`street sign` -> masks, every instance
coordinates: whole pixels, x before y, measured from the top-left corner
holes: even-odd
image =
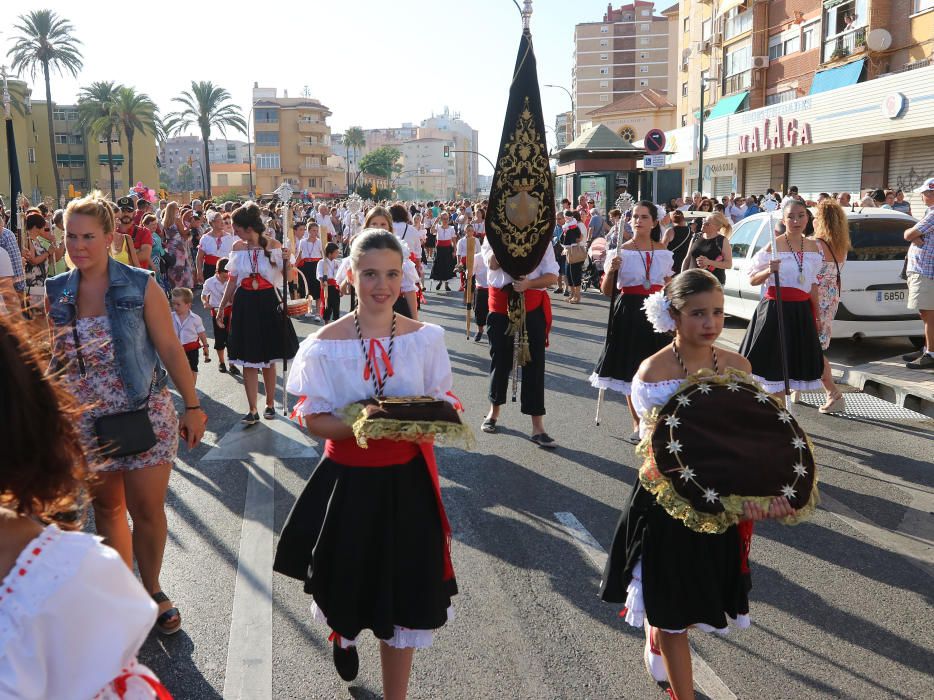
[[[666,166],[666,156],[662,153],[657,155],[646,155],[643,159],[643,168],[661,168]]]
[[[648,131],[644,139],[644,147],[647,153],[652,154],[657,154],[664,150],[666,143],[666,137],[664,131],[658,128],[654,128]]]

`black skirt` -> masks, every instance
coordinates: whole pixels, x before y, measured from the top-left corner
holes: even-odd
[[[701,623],[720,629],[727,627],[727,619],[749,614],[748,594],[751,588],[751,576],[743,572],[741,540],[736,525],[719,535],[697,533],[669,515],[641,485],[637,483],[618,524],[601,584],[600,596],[605,602],[624,603],[634,567],[641,557],[642,563],[642,586],[646,617],[652,626],[670,630],[680,630]]]
[[[782,308],[787,359],[791,389],[800,391],[817,390],[822,386],[820,379],[823,369],[823,356],[818,338],[810,301],[784,301]],[[779,340],[777,300],[763,299],[759,304],[748,326],[739,350],[752,364],[752,373],[770,393],[776,393],[784,390]]]
[[[378,639],[392,639],[395,626],[421,630],[437,629],[445,624],[452,597],[458,592],[455,578],[444,582],[444,539],[436,498],[426,462],[420,455],[405,464],[382,467],[346,467],[325,457],[317,466],[287,518],[277,548],[273,570],[304,582],[304,591],[312,596],[333,630],[346,639],[355,639],[363,629],[371,629]]]
[[[232,363],[258,367],[283,359],[292,359],[296,354],[298,347],[297,337],[291,320],[280,311],[279,298],[275,289],[247,290],[238,286],[234,296],[227,345],[229,358]]]
[[[397,299],[393,306],[393,310],[398,314],[405,316],[409,318],[414,318],[408,301],[404,295],[400,295]]]
[[[488,288],[480,287],[476,287],[474,295],[474,318],[478,326],[486,326],[489,311],[488,307],[489,293]]]
[[[437,246],[436,252],[430,277],[433,280],[446,282],[455,277],[455,263],[454,248],[451,246]]]
[[[641,308],[646,296],[619,293],[615,302],[603,350],[591,378],[591,384],[597,388],[610,389],[629,395],[631,389],[630,384],[641,362],[671,342],[670,336],[656,332]]]

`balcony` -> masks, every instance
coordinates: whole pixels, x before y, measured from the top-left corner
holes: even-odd
[[[326,166],[319,165],[313,166],[309,166],[301,165],[299,168],[299,174],[304,177],[314,177],[323,176],[327,171]]]
[[[747,70],[730,76],[725,77],[722,82],[722,95],[725,96],[749,89],[751,85],[751,70]]]
[[[753,29],[753,12],[751,9],[744,12],[726,19],[723,25],[723,36],[724,40],[729,40]]]
[[[865,48],[867,27],[863,26],[858,28],[847,30],[834,37],[829,38],[824,41],[822,56],[822,61],[826,63],[844,58],[858,52],[862,52]]]
[[[300,155],[319,155],[326,156],[330,155],[330,148],[326,145],[315,143],[300,142],[298,149]]]
[[[314,134],[323,134],[327,132],[327,124],[323,121],[312,121],[301,120],[297,121],[299,133]]]

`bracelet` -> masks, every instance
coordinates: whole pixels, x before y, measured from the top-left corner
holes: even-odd
[[[186,411],[202,410],[200,405],[195,405],[197,406],[187,406],[185,407]]]

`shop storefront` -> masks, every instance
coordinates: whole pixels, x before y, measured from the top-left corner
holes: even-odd
[[[815,199],[820,192],[850,192],[856,202],[861,191],[879,187],[910,190],[934,172],[934,66],[928,66],[754,110],[712,119],[704,124],[706,140],[704,190],[718,195],[732,191],[748,194],[762,194],[770,187],[783,191],[794,184],[805,197]],[[692,188],[696,177],[696,166],[688,170]]]

